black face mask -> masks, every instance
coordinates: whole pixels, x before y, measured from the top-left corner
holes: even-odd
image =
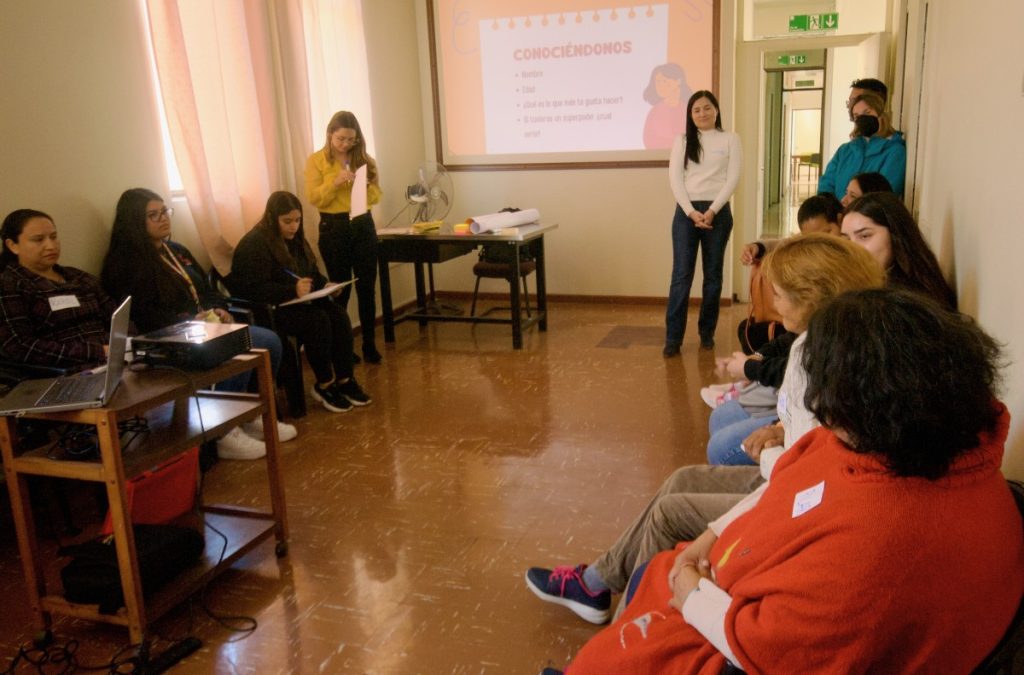
[[[860,135],[864,137],[870,137],[877,133],[879,129],[879,122],[878,118],[873,116],[864,114],[856,117],[854,121],[855,127]]]

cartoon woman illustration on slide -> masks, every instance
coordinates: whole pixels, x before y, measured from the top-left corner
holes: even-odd
[[[675,137],[684,132],[686,127],[686,102],[693,93],[687,83],[685,74],[681,66],[672,62],[654,67],[652,71],[649,83],[644,92],[644,99],[653,106],[646,118],[643,133],[644,147],[650,149],[671,148]]]

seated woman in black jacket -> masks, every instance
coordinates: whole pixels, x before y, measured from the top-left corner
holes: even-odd
[[[109,248],[101,275],[103,286],[114,298],[133,297],[132,318],[139,331],[147,332],[192,319],[220,322],[234,322],[227,310],[225,298],[209,285],[201,267],[187,248],[170,240],[172,208],[167,207],[159,195],[149,189],[135,188],[124,191],[117,204]],[[218,441],[218,455],[224,459],[256,459],[265,455],[262,421],[258,419],[232,430]],[[249,326],[250,338],[254,347],[268,350],[275,374],[280,362],[282,348],[279,337],[272,331],[255,326]],[[218,383],[217,388],[224,391],[243,391],[255,389],[255,373],[247,372]],[[278,432],[281,442],[297,437],[296,427],[278,422]]]
[[[45,213],[32,209],[17,209],[4,219],[0,233],[2,248],[0,260],[0,356],[7,360],[30,365],[46,366],[76,370],[105,361],[111,314],[117,305],[107,294],[94,276],[79,269],[58,264],[61,248],[54,220]]]
[[[241,297],[265,303],[278,304],[297,299],[323,287],[327,281],[317,267],[315,257],[304,235],[301,203],[294,194],[279,190],[269,197],[263,217],[242,239],[235,250],[229,284],[233,292]],[[310,394],[331,412],[346,412],[354,406],[365,406],[372,401],[353,378],[353,343],[351,323],[347,314],[328,297],[315,300],[276,307],[277,323],[287,332],[298,337],[305,346],[306,355],[317,381]]]

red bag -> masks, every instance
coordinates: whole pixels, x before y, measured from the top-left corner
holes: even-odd
[[[125,507],[131,515],[132,524],[166,524],[193,510],[196,505],[198,493],[199,459],[199,448],[195,447],[127,481],[125,485],[126,503]],[[113,532],[109,510],[102,529],[102,534],[109,534]]]

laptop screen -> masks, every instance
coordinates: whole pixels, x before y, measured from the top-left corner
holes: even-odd
[[[108,365],[105,375],[103,398],[104,405],[108,402],[120,381],[124,369],[128,332],[130,321],[131,296],[129,296],[113,313],[111,319],[111,328],[109,342],[109,350]]]

